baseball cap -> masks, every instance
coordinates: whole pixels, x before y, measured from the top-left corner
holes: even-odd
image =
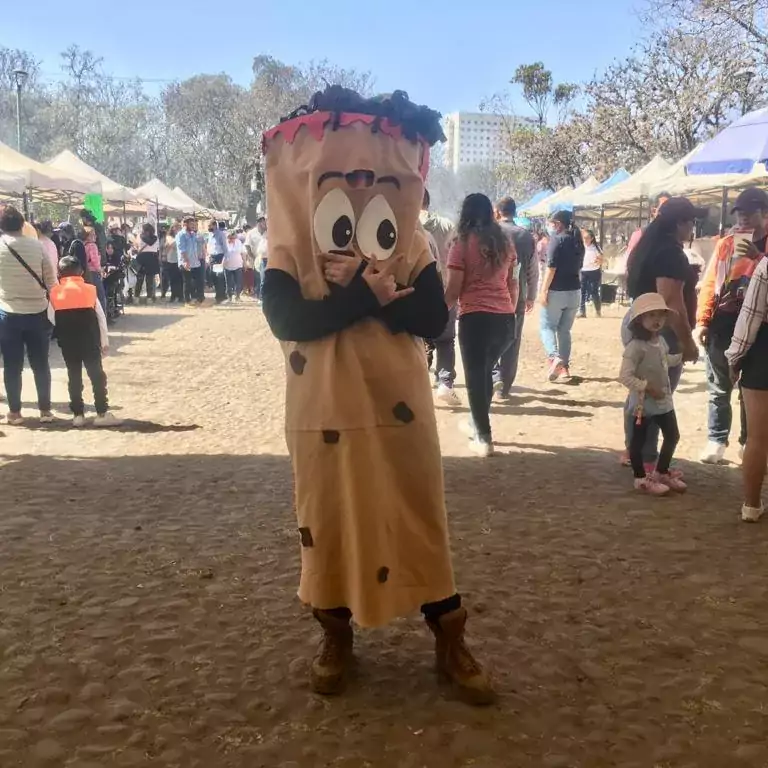
[[[671,197],[662,204],[658,210],[657,217],[679,221],[690,221],[706,218],[708,212],[706,208],[696,207],[687,197]]]
[[[768,193],[764,190],[757,187],[748,187],[739,194],[732,209],[731,213],[734,214],[738,211],[742,211],[748,213],[752,213],[758,210],[764,210],[768,211]]]

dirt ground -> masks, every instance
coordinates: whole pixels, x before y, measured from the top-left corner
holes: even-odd
[[[290,468],[282,435],[282,357],[256,305],[200,309],[134,308],[116,329],[107,366],[115,412],[128,420],[119,432],[71,431],[65,424],[0,429],[0,766],[91,768],[150,766],[185,768],[386,768],[733,768],[768,765],[766,526],[740,524],[737,467],[704,468],[694,461],[705,440],[705,390],[701,365],[686,371],[677,401],[683,438],[678,456],[692,487],[687,497],[653,500],[633,494],[629,471],[618,466],[623,390],[613,381],[619,365],[619,309],[576,325],[573,372],[584,379],[567,386],[542,383],[542,356],[534,319],[526,327],[520,390],[511,402],[494,406],[493,421],[501,455],[486,461],[471,456],[457,428],[463,410],[438,409],[458,584],[470,611],[470,640],[492,672],[501,698],[498,706],[477,711],[458,703],[433,675],[431,639],[417,616],[357,636],[358,673],[343,698],[328,700],[310,694],[306,674],[317,636],[314,622],[295,597],[299,560]],[[66,414],[65,374],[56,355],[53,387],[57,413]],[[25,380],[25,400],[32,401],[32,381]]]

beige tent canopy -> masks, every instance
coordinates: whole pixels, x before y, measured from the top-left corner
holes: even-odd
[[[36,198],[52,199],[57,198],[61,199],[74,196],[79,197],[89,193],[102,194],[100,182],[85,178],[76,173],[61,171],[27,157],[8,146],[0,142],[0,168],[5,173],[22,174],[25,187],[33,192]]]
[[[20,172],[12,172],[0,170],[0,197],[6,196],[9,197],[20,197],[23,193],[26,186],[26,177],[24,173]]]
[[[559,210],[572,210],[578,199],[591,192],[599,185],[599,181],[593,176],[590,177],[574,189],[569,187],[561,189],[559,192],[552,196],[531,207],[528,214],[531,217],[544,217]]]
[[[626,204],[632,204],[649,195],[651,189],[658,184],[660,179],[665,179],[670,172],[671,164],[658,155],[634,174],[630,178],[611,187],[595,197],[591,202],[591,206],[597,206],[604,205],[608,207]]]
[[[225,211],[218,211],[206,206],[203,206],[196,202],[179,187],[177,186],[172,190],[175,195],[182,200],[185,201],[194,206],[195,212],[205,215],[218,220],[224,220],[229,218],[229,214]]]
[[[173,211],[183,213],[194,213],[194,206],[179,198],[174,192],[158,179],[154,178],[135,190],[136,194],[151,203],[157,202],[159,208],[167,209]]]
[[[62,173],[73,174],[85,179],[100,183],[102,195],[105,201],[116,202],[139,202],[139,198],[134,190],[119,184],[113,181],[82,160],[69,150],[64,150],[47,162],[46,165]]]

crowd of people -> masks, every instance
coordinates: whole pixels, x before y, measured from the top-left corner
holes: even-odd
[[[30,224],[15,206],[0,206],[0,342],[9,424],[22,425],[22,377],[25,355],[34,375],[41,424],[55,421],[51,408],[50,340],[57,339],[68,371],[70,403],[74,427],[85,427],[82,370],[86,372],[92,384],[96,414],[93,424],[100,427],[118,426],[120,422],[109,409],[106,378],[101,359],[109,350],[108,324],[117,321],[126,304],[156,302],[158,289],[161,300],[195,307],[204,303],[206,282],[215,293],[215,302],[239,302],[244,294],[259,302],[267,257],[266,218],[260,217],[253,228],[247,225],[227,232],[225,222],[211,222],[207,236],[198,233],[198,221],[193,217],[156,226],[149,222],[133,226],[115,221],[105,228],[88,210],[82,209],[78,228],[66,221],[55,228],[51,220]]]
[[[708,441],[700,460],[714,464],[722,462],[731,436],[733,389],[739,388],[739,444],[748,482],[744,519],[760,518],[759,491],[768,443],[765,434],[767,376],[760,364],[766,333],[760,323],[765,258],[768,248],[768,193],[748,187],[734,205],[737,227],[719,241],[704,276],[685,254],[697,219],[705,214],[686,199],[659,194],[650,224],[632,235],[627,252],[627,290],[634,303],[621,324],[625,355],[618,379],[630,389],[624,413],[625,452],[621,461],[633,469],[637,489],[656,495],[685,491],[685,482],[670,464],[679,436],[672,400],[685,362],[695,362],[703,349],[709,395]],[[603,255],[593,231],[578,229],[570,211],[555,211],[543,231],[533,232],[515,223],[516,205],[508,196],[494,205],[481,193],[466,197],[456,224],[430,210],[429,194],[425,191],[421,221],[444,284],[450,320],[439,337],[425,340],[439,400],[453,407],[462,404],[456,392],[456,339],[461,349],[471,419],[461,424],[475,454],[488,457],[494,452],[490,415],[492,398],[508,399],[516,380],[524,322],[538,303],[540,334],[550,382],[571,377],[572,329],[576,318],[585,317],[589,303],[600,317]],[[8,207],[0,253],[7,274],[0,273],[0,327],[4,329],[3,358],[11,423],[20,423],[21,373],[25,349],[35,377],[42,420],[50,418],[50,377],[45,319],[36,312],[60,277],[61,258],[67,259],[67,283],[79,279],[94,287],[101,316],[114,321],[125,303],[166,301],[195,307],[203,303],[206,287],[213,291],[217,303],[241,301],[244,295],[260,301],[267,262],[266,218],[260,217],[255,226],[228,230],[223,222],[211,222],[203,235],[194,217],[155,226],[111,223],[106,230],[84,209],[79,228],[42,221],[33,233],[23,218],[17,239],[15,209]],[[71,392],[72,408],[77,424],[82,413],[82,401]],[[12,249],[32,266],[36,281],[32,283]],[[106,416],[106,377],[96,399]],[[69,371],[76,391],[78,377]]]
[[[618,378],[629,390],[624,412],[625,449],[621,462],[633,469],[636,490],[659,496],[686,491],[687,485],[672,461],[680,435],[672,399],[685,363],[697,362],[703,349],[708,391],[708,443],[701,456],[702,463],[721,464],[731,436],[733,389],[739,389],[739,440],[745,487],[744,521],[755,521],[764,514],[760,496],[768,458],[768,315],[766,288],[768,241],[768,193],[752,186],[740,194],[731,212],[738,218],[735,228],[719,240],[707,268],[688,252],[696,221],[707,215],[688,200],[663,193],[656,198],[650,224],[634,232],[627,250],[627,291],[633,302],[621,325],[624,353]],[[474,452],[485,457],[493,453],[490,407],[494,390],[498,398],[507,399],[516,377],[524,319],[538,303],[540,336],[547,362],[548,381],[571,378],[572,328],[577,317],[585,317],[589,302],[600,317],[603,255],[593,231],[578,229],[570,211],[554,211],[544,232],[532,233],[515,223],[515,202],[509,198],[498,201],[494,214],[488,197],[472,194],[465,200],[456,226],[429,211],[429,195],[425,195],[421,223],[432,239],[432,247],[445,278],[447,305],[458,305],[458,328],[471,420],[462,424]],[[430,364],[434,355],[437,398],[452,406],[461,402],[454,390],[456,315],[451,313],[446,331],[428,343]]]

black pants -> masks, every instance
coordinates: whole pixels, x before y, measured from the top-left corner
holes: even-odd
[[[184,293],[182,272],[178,264],[174,263],[166,263],[163,272],[163,297],[165,297],[166,287],[170,288],[170,301],[184,302]]]
[[[146,272],[141,268],[138,273],[134,293],[135,297],[139,298],[146,281],[146,289],[147,297],[153,301],[156,299],[155,292],[155,280],[156,274]]]
[[[78,417],[84,415],[83,386],[83,377],[82,372],[84,367],[91,382],[97,414],[102,415],[108,411],[107,377],[103,369],[101,351],[95,347],[88,349],[76,346],[64,346],[61,351],[68,371],[68,384],[71,412]]]
[[[491,441],[490,410],[493,394],[493,369],[514,329],[515,315],[476,312],[463,315],[459,319],[459,341],[463,362],[470,409],[473,422],[478,438],[484,441]]]
[[[184,298],[186,302],[194,302],[202,303],[204,299],[205,277],[204,268],[201,266],[182,271],[184,291]]]
[[[653,423],[659,427],[663,437],[662,446],[660,451],[656,469],[661,474],[668,474],[674,453],[680,438],[679,430],[675,412],[671,411],[664,414],[640,418],[640,423],[634,423],[629,449],[631,464],[636,478],[644,478],[646,474],[643,457],[643,449],[647,436],[649,426]]]
[[[421,611],[427,621],[433,622],[437,622],[443,615],[460,609],[462,604],[461,597],[457,592],[451,597],[435,602],[425,604],[421,606]],[[345,607],[338,608],[322,611],[343,619],[350,619],[352,615],[351,611]]]
[[[581,296],[580,315],[586,315],[586,303],[591,300],[593,302],[596,312],[599,316],[601,312],[601,298],[600,291],[602,279],[602,270],[599,269],[595,270],[589,270],[581,272]]]
[[[511,388],[514,384],[519,366],[519,359],[522,335],[525,319],[525,311],[516,312],[514,326],[506,347],[502,353],[498,362],[494,368],[493,375],[494,381],[501,382],[502,388],[500,393],[504,396],[509,395]]]
[[[435,378],[438,383],[448,387],[452,387],[456,377],[455,367],[456,363],[455,343],[456,335],[456,307],[449,312],[449,319],[445,329],[439,337],[426,341],[429,367],[431,368],[434,359],[435,367]]]

